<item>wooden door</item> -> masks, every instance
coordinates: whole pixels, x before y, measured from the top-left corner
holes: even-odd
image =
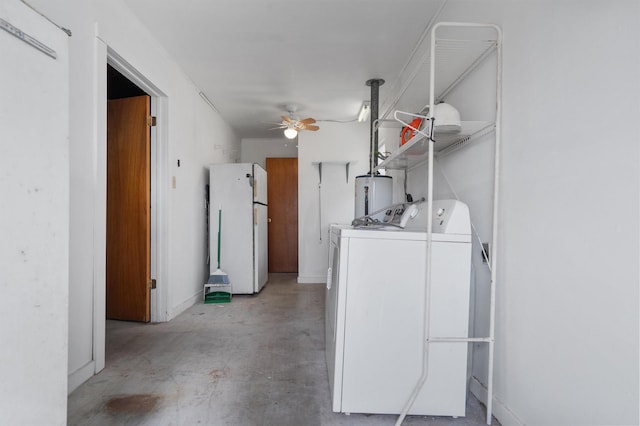
[[[298,158],[266,158],[266,167],[268,178],[268,215],[269,219],[268,232],[268,272],[298,272]]]
[[[150,114],[150,96],[140,96],[108,101],[107,110],[107,235],[106,258],[106,318],[148,322],[150,317],[150,128],[147,121]]]

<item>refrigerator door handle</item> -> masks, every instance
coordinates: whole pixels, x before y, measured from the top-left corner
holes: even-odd
[[[252,179],[253,193],[253,198],[255,201],[258,195],[258,189],[257,191],[258,184],[258,180],[254,178]]]

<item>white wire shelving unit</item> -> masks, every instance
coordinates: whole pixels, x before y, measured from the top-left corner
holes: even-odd
[[[427,236],[424,331],[422,372],[396,423],[401,425],[427,378],[429,359],[429,345],[441,342],[480,343],[488,345],[487,410],[486,422],[490,425],[492,418],[494,349],[495,337],[495,301],[496,285],[498,209],[500,177],[500,166],[502,71],[502,30],[494,24],[454,22],[441,22],[431,26],[428,56],[428,112],[423,116],[394,109],[399,105],[402,97],[408,94],[408,83],[390,103],[390,108],[381,115],[380,123],[393,112],[394,118],[406,127],[412,117],[421,117],[427,125],[422,128],[412,128],[416,135],[382,161],[376,169],[388,169],[409,170],[426,162],[427,168]],[[491,252],[489,256],[490,279],[489,334],[483,337],[453,336],[432,336],[430,332],[431,277],[433,185],[434,155],[447,155],[489,133],[494,133],[494,155]],[[493,58],[496,62],[495,85],[496,89],[495,116],[494,121],[462,121],[460,132],[455,134],[440,134],[434,131],[434,120],[433,113],[435,105],[441,102],[488,58]]]

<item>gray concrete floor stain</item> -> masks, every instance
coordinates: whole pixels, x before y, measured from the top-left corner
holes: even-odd
[[[324,350],[324,285],[297,284],[295,274],[271,274],[267,285],[260,294],[252,296],[234,296],[230,304],[196,304],[168,323],[147,324],[107,321],[106,368],[82,385],[69,396],[68,421],[69,425],[211,425],[258,426],[393,425],[398,417],[394,415],[341,414],[332,412]],[[485,408],[470,394],[468,398],[466,417],[454,419],[449,417],[407,416],[405,425],[456,426],[485,424]]]
[[[120,397],[113,397],[105,405],[106,410],[112,413],[147,413],[153,411],[158,403],[158,402],[162,397],[157,395],[145,394],[140,395],[133,394],[135,395],[128,395]]]

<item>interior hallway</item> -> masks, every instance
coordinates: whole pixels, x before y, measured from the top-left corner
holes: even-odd
[[[344,415],[331,412],[327,373],[324,355],[324,285],[297,285],[295,274],[271,274],[267,285],[258,296],[235,296],[230,304],[206,305],[196,304],[169,323],[149,324],[107,321],[106,368],[69,395],[68,423],[72,425],[247,425],[394,425],[397,415]],[[467,405],[467,417],[458,419],[417,416],[408,416],[404,424],[439,426],[446,425],[484,425],[485,408],[470,394]],[[494,418],[493,425],[500,425]]]

